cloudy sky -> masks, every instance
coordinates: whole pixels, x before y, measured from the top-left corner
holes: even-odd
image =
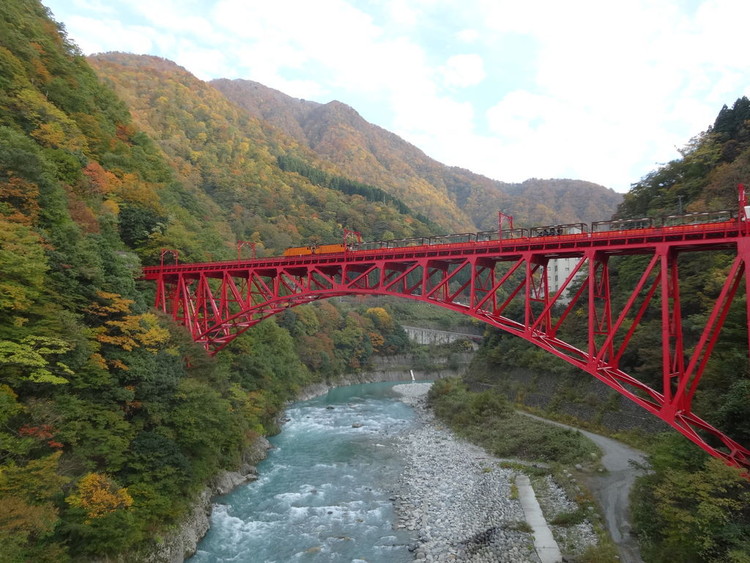
[[[747,57],[747,23],[750,19],[750,2],[744,0],[239,0],[42,0],[85,54],[114,50],[159,56],[175,61],[201,79],[245,77],[297,97],[324,103],[336,99],[353,107],[367,120],[393,132],[445,164],[463,167],[501,181],[516,182],[531,178],[572,178],[593,181],[622,192],[661,164],[679,157],[678,150],[711,125],[722,106],[750,93],[750,68]]]

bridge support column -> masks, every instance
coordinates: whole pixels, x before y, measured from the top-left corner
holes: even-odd
[[[588,323],[588,349],[591,362],[612,359],[612,341],[606,337],[610,334],[612,327],[611,298],[609,276],[608,258],[606,254],[593,250],[588,250],[586,254],[588,263],[588,310],[589,316]],[[601,351],[599,340],[603,340]]]
[[[551,328],[549,309],[549,285],[547,265],[548,258],[537,255],[530,255],[525,257],[525,330],[531,336],[534,331],[548,332]]]
[[[746,296],[746,315],[748,331],[748,355],[750,360],[750,238],[747,236],[743,236],[738,242],[738,255],[742,261],[745,284]]]
[[[677,261],[677,254],[674,249],[662,246],[657,249],[661,265],[660,271],[662,334],[662,342],[663,384],[664,407],[669,406],[672,400],[674,380],[684,374],[684,355],[679,288],[679,281]]]

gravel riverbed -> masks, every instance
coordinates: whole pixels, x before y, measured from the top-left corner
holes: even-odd
[[[417,423],[413,430],[397,438],[397,445],[407,461],[398,489],[392,497],[398,516],[397,527],[417,532],[417,542],[412,547],[416,561],[441,562],[445,561],[522,563],[542,561],[535,550],[533,534],[529,530],[514,482],[517,471],[500,467],[500,461],[480,448],[457,437],[440,423],[426,407],[426,396],[430,383],[402,384],[394,387],[402,400],[414,407],[417,413]],[[596,536],[588,521],[565,531],[565,549],[579,552],[588,545],[596,542]],[[569,510],[572,502],[552,483],[539,499],[544,511],[553,514]]]

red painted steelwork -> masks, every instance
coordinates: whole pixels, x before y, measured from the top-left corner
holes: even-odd
[[[294,306],[326,298],[352,294],[393,295],[438,305],[473,317],[522,338],[585,371],[667,423],[705,450],[735,466],[750,467],[750,451],[693,413],[692,402],[714,345],[743,278],[747,292],[750,248],[746,222],[742,216],[737,220],[704,224],[432,245],[212,263],[164,265],[144,268],[145,279],[157,282],[156,306],[190,329],[193,338],[214,354],[241,333],[266,318]],[[684,334],[680,296],[679,258],[689,253],[724,251],[733,257],[731,267],[707,321],[698,333]],[[644,374],[640,379],[619,369],[623,356],[632,350],[637,327],[648,314],[661,321],[662,352],[660,377]],[[620,280],[610,278],[610,264],[620,256],[644,256],[644,270],[633,287],[623,288]],[[576,263],[558,290],[550,295],[548,275],[549,260],[572,258]],[[562,326],[576,327],[577,340],[558,337]],[[750,306],[746,313],[750,326]]]

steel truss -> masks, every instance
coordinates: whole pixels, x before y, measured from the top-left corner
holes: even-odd
[[[255,324],[290,307],[342,295],[390,295],[430,303],[471,316],[528,341],[588,373],[676,429],[707,452],[735,466],[750,467],[750,451],[693,413],[692,403],[709,358],[743,279],[748,295],[750,250],[744,221],[714,225],[683,226],[677,229],[591,233],[557,237],[468,243],[215,263],[166,265],[144,269],[146,279],[156,281],[156,306],[189,329],[194,339],[214,354]],[[680,292],[679,258],[689,252],[726,252],[733,258],[727,276],[699,335],[684,336]],[[645,318],[656,318],[661,324],[661,378],[646,382],[620,369],[623,356],[632,349],[635,332]],[[610,274],[610,264],[620,256],[643,256],[647,262],[634,287],[624,288]],[[549,292],[548,272],[550,259],[572,258],[576,263],[556,293]],[[577,339],[563,340],[566,326],[584,327],[576,331]],[[744,311],[750,327],[750,306]]]

